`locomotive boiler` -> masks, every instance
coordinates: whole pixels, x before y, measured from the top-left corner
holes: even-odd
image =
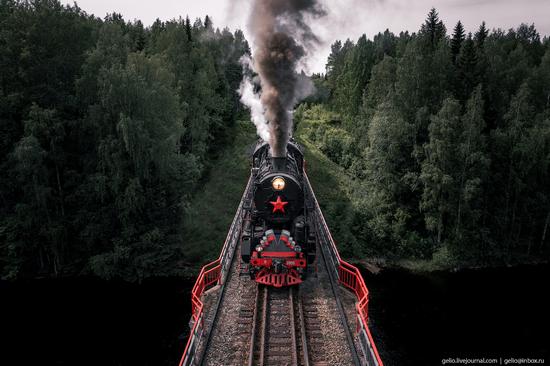
[[[308,267],[315,259],[315,239],[305,203],[306,197],[303,178],[304,159],[301,147],[292,139],[288,144],[286,157],[271,157],[269,144],[261,141],[256,144],[252,157],[252,194],[244,219],[241,240],[241,260],[248,265],[248,273],[257,283],[277,287],[289,286],[301,283],[306,276]]]

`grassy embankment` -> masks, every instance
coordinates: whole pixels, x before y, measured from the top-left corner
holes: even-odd
[[[318,201],[324,216],[342,255],[349,256],[358,242],[350,231],[350,227],[353,223],[354,213],[352,204],[350,200],[350,190],[353,183],[350,177],[346,173],[344,169],[330,160],[310,141],[301,133],[301,129],[298,129],[296,136],[298,141],[305,148],[306,170]]]
[[[256,138],[254,127],[249,121],[237,121],[234,131],[234,136],[214,163],[211,168],[208,175],[204,180],[204,185],[200,188],[187,208],[184,218],[184,225],[186,257],[191,267],[197,268],[218,257],[246,185],[250,173],[249,151]]]

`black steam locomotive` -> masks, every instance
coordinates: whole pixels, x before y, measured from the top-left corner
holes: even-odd
[[[244,219],[241,244],[241,253],[242,261],[247,264],[252,279],[261,284],[280,287],[301,283],[306,274],[308,266],[315,260],[315,237],[309,221],[305,202],[306,196],[303,179],[304,158],[301,147],[292,139],[287,145],[287,157],[277,158],[271,157],[269,145],[262,141],[257,143],[252,158],[252,196]]]

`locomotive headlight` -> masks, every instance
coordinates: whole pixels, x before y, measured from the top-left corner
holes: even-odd
[[[261,252],[263,249],[263,247],[259,245],[258,246],[257,245],[255,249],[257,252]]]
[[[272,184],[273,189],[279,191],[283,190],[285,186],[285,180],[281,177],[275,177],[277,178],[273,179]]]

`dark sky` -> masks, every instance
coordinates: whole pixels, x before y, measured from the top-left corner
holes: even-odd
[[[550,35],[550,0],[322,0],[329,13],[324,20],[312,26],[324,41],[324,46],[312,55],[309,64],[312,72],[323,71],[330,44],[336,39],[350,38],[355,40],[364,32],[370,37],[387,28],[397,33],[402,30],[417,31],[424,20],[430,8],[435,6],[450,32],[458,20],[462,21],[467,31],[474,32],[484,19],[490,29],[497,28],[507,29],[517,26],[521,23],[534,23],[541,35]],[[246,31],[246,21],[250,0],[161,0],[147,1],[125,0],[79,0],[78,5],[87,12],[102,17],[107,13],[115,11],[123,14],[126,19],[141,19],[145,25],[149,25],[157,18],[167,20],[188,14],[192,19],[209,14],[213,18],[215,26],[220,27],[240,28]],[[62,0],[63,3],[73,3],[73,1]]]

